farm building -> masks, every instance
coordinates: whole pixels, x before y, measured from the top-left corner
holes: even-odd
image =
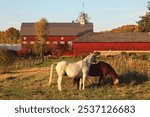
[[[0,44],[0,49],[11,50],[16,51],[20,51],[21,49],[21,45],[19,44]]]
[[[103,32],[101,33],[89,33],[83,36],[78,38],[73,41],[73,51],[74,55],[78,55],[95,51],[106,52],[120,51],[118,52],[127,51],[132,51],[136,52],[143,51],[150,52],[150,33],[139,32],[133,33],[117,33],[107,32]]]
[[[67,43],[68,44],[71,46],[72,46],[72,41],[77,38],[87,33],[92,32],[93,32],[93,23],[87,23],[83,24],[81,23],[77,23],[71,22],[73,23],[48,23],[48,30],[47,28],[48,35],[46,44],[50,47],[56,46],[58,44],[62,44],[62,45]],[[22,49],[25,50],[31,49],[33,44],[34,44],[37,39],[37,37],[35,31],[35,23],[22,23],[21,28],[21,33],[22,45]]]

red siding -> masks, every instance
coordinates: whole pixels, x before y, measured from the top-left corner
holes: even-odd
[[[75,42],[77,43],[73,43],[73,53],[76,55],[88,52],[92,52],[97,50],[102,51],[107,51],[111,50],[114,51],[112,50],[117,51],[150,51],[150,42],[108,42],[110,43],[103,42],[97,43],[99,42],[91,43],[87,42],[81,43],[79,43]]]
[[[58,41],[56,42],[62,41],[66,41],[64,42],[68,41],[71,41],[79,37],[79,36],[48,36],[47,42],[48,41]],[[37,37],[35,36],[25,36],[20,37],[22,38],[22,42],[25,41],[27,41],[29,43],[31,41],[36,41],[37,39]],[[24,37],[26,38],[24,41]],[[63,37],[63,39],[61,38]]]
[[[56,42],[63,41],[71,41],[79,37],[80,36],[49,36],[47,40],[50,41],[58,41]],[[64,37],[63,38],[63,39],[60,38]]]
[[[57,45],[53,43],[54,41],[58,43],[61,41],[64,41],[65,43],[69,41],[71,41],[79,37],[80,36],[65,36],[61,35],[63,36],[48,36],[47,42],[48,40],[49,42],[48,46],[51,48],[55,47]],[[23,35],[25,36],[21,36],[22,42],[22,51],[24,51],[31,50],[33,45],[32,43],[31,45],[31,40],[34,44],[37,39],[37,36],[35,35],[31,36]],[[71,51],[63,53],[66,55],[71,54],[72,54],[72,51],[70,52]],[[25,41],[26,44],[24,44]]]

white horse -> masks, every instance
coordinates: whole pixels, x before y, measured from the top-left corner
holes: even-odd
[[[91,54],[89,55],[82,60],[79,61],[75,63],[69,63],[66,61],[56,62],[51,65],[50,76],[48,85],[51,85],[53,70],[54,65],[57,64],[56,67],[56,71],[58,75],[58,81],[57,79],[58,86],[58,90],[60,91],[62,90],[61,86],[62,78],[65,74],[66,75],[71,78],[76,78],[76,77],[80,78],[79,90],[80,89],[81,91],[81,85],[83,84],[82,88],[84,91],[85,85],[85,80],[89,72],[90,66],[92,62],[96,62],[96,58],[94,54],[93,53],[89,53]]]

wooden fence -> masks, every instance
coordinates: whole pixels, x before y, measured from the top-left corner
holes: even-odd
[[[31,67],[39,64],[42,63],[42,59],[41,58],[37,58],[35,59],[27,59],[17,60],[13,65],[9,66],[9,69],[16,69],[29,68]]]

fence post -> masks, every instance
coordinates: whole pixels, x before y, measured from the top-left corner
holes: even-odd
[[[18,63],[16,63],[16,70],[18,67]]]

